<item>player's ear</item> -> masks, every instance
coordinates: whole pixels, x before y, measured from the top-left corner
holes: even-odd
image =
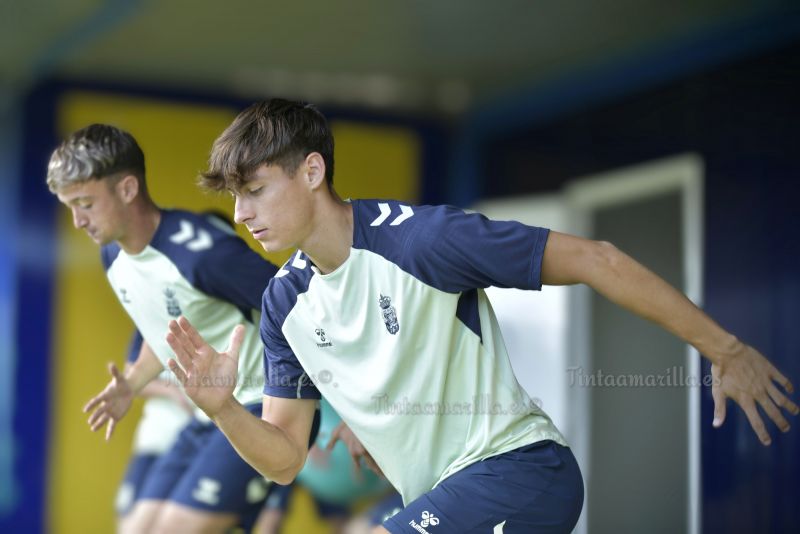
[[[136,176],[129,174],[121,179],[116,185],[117,192],[123,202],[129,203],[135,199],[139,192],[139,182]]]
[[[304,175],[308,182],[309,187],[315,190],[326,183],[325,174],[326,169],[323,157],[317,152],[311,152],[306,158],[304,163],[305,167],[305,171]]]

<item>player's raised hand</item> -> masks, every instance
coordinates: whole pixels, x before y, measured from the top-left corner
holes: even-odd
[[[108,368],[112,378],[106,387],[96,396],[89,400],[83,409],[84,414],[91,412],[88,421],[91,431],[95,432],[108,423],[105,435],[106,440],[110,439],[116,425],[124,416],[130,408],[134,395],[126,379],[120,372],[114,363],[110,363]]]
[[[169,322],[169,332],[165,338],[175,353],[177,360],[173,359],[168,360],[169,368],[181,383],[190,399],[212,418],[234,392],[238,371],[238,358],[245,331],[242,325],[236,326],[232,332],[229,347],[225,352],[219,353],[207,343],[185,317]]]
[[[796,416],[800,411],[797,405],[785,396],[776,386],[775,381],[788,393],[792,394],[794,389],[790,381],[782,374],[759,352],[746,344],[742,344],[734,354],[724,359],[722,364],[713,364],[711,370],[713,379],[712,392],[715,407],[713,426],[720,427],[726,418],[726,401],[729,397],[739,404],[745,413],[754,431],[764,445],[771,445],[771,439],[756,405],[763,410],[782,432],[788,432],[790,425],[781,412],[781,408]]]

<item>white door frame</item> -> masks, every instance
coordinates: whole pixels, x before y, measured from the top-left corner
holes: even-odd
[[[681,192],[683,258],[684,292],[697,306],[702,306],[703,242],[703,183],[704,167],[701,157],[695,154],[685,154],[579,178],[567,186],[565,191],[572,222],[569,231],[578,235],[592,236],[592,213],[602,208],[672,192]],[[700,387],[688,387],[688,446],[687,530],[688,534],[699,534],[701,522],[701,466]],[[573,365],[589,369],[593,357],[590,336],[590,289],[579,285],[570,292],[569,305],[570,315],[575,321],[571,326],[568,351]],[[576,410],[576,424],[585,431],[572,438],[572,445],[581,463],[584,479],[588,481],[592,475],[589,460],[590,440],[589,393],[587,388],[572,388],[572,405]],[[689,375],[700,381],[701,375],[700,356],[695,349],[687,345],[686,354],[686,366]],[[590,513],[587,495],[582,518],[574,532],[585,533],[588,525],[587,519]]]

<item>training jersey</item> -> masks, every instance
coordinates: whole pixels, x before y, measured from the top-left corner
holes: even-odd
[[[270,282],[264,295],[261,325],[267,375],[264,393],[275,397],[316,398],[323,395],[366,447],[407,504],[452,474],[479,460],[546,439],[567,444],[548,416],[534,404],[516,380],[492,308],[482,288],[490,286],[541,289],[540,272],[548,230],[511,222],[498,222],[448,206],[412,206],[393,201],[353,200],[353,244],[347,260],[332,273],[322,274],[301,251],[297,251]]]
[[[161,221],[151,241],[139,254],[128,254],[115,243],[102,247],[101,255],[108,279],[119,300],[143,337],[163,365],[175,355],[166,340],[169,321],[183,315],[190,321],[208,343],[219,352],[227,348],[233,328],[240,323],[245,326],[245,336],[240,350],[238,376],[234,395],[243,405],[261,401],[264,378],[261,341],[259,337],[260,297],[277,268],[259,256],[224,222],[212,215],[202,215],[180,210],[161,210]]]
[[[166,452],[172,446],[181,430],[190,422],[191,418],[187,411],[173,399],[160,397],[153,397],[145,399],[142,410],[142,414],[137,424],[132,444],[132,455],[160,455]],[[140,351],[142,342],[141,334],[136,330],[129,344],[127,362],[132,365],[136,360]],[[168,381],[172,380],[171,371],[165,369],[157,379]]]

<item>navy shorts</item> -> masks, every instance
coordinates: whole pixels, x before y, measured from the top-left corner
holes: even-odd
[[[240,516],[239,527],[245,532],[250,532],[258,521],[259,516],[263,510],[276,510],[286,514],[288,508],[293,485],[286,486],[272,483],[268,490],[266,499],[261,507],[249,510]]]
[[[326,520],[330,520],[334,518],[347,518],[351,515],[349,506],[337,503],[321,500],[312,495],[312,500],[313,500],[319,516]]]
[[[274,510],[278,510],[285,513],[288,509],[290,504],[292,494],[295,488],[296,482],[286,486],[275,484],[270,488],[269,495],[264,505],[264,509]],[[311,494],[311,497],[317,510],[319,516],[324,519],[329,519],[337,517],[348,517],[350,513],[349,507],[343,505],[322,500]]]
[[[115,500],[115,509],[118,516],[124,516],[131,510],[133,505],[139,498],[142,486],[149,473],[152,466],[158,457],[156,454],[141,454],[132,457],[127,467],[123,480],[118,489]]]
[[[286,513],[290,503],[290,498],[294,488],[294,483],[286,485],[273,484],[269,491],[268,496],[264,504],[264,509],[277,510]]]
[[[529,533],[570,533],[579,519],[583,503],[584,486],[578,465],[570,449],[549,440],[533,444],[477,462],[450,476],[432,490],[418,498],[382,525],[392,534],[409,533],[433,534],[502,533],[506,534]]]
[[[156,460],[140,491],[139,500],[163,500],[177,503],[196,509],[218,513],[232,513],[241,516],[251,515],[261,508],[267,495],[270,484],[254,469],[241,458],[224,435],[214,424],[193,420],[181,432],[172,448]],[[252,404],[245,407],[257,417],[261,416],[261,404]]]
[[[401,495],[398,492],[394,491],[381,500],[371,508],[369,509],[368,514],[370,525],[374,527],[380,525],[393,516],[402,511],[404,507]]]

